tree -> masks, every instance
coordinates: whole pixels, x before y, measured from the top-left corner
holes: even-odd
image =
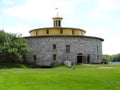
[[[29,49],[25,39],[21,37],[20,36],[20,35],[15,34],[7,33],[3,31],[0,31],[0,62],[11,62],[18,61],[22,61],[22,57]]]
[[[117,54],[113,55],[102,55],[103,60],[113,62],[120,62],[120,54]]]
[[[120,62],[120,54],[116,54],[115,56],[114,54],[114,57],[112,61],[115,62]]]
[[[109,55],[102,55],[103,60],[107,61],[111,61],[111,56]]]

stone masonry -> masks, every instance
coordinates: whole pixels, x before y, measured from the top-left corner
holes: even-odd
[[[75,62],[77,65],[78,61],[78,54],[82,53],[82,62],[80,63],[97,63],[101,63],[102,59],[102,43],[103,39],[95,37],[87,36],[39,36],[35,37],[25,37],[30,48],[30,50],[25,56],[25,60],[29,63],[35,64],[41,66],[45,66],[58,65],[63,64],[64,61],[68,61]],[[68,53],[66,53],[66,45],[69,45],[70,47],[70,52]],[[53,45],[56,45],[56,49],[53,49]],[[55,55],[55,60],[53,60],[53,55]],[[88,55],[89,57],[89,62],[88,61]]]

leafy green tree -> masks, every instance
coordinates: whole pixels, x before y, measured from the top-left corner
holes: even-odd
[[[18,61],[22,61],[22,57],[29,49],[25,39],[16,34],[7,33],[3,31],[0,31],[0,62],[11,62]]]
[[[102,56],[103,60],[107,61],[111,61],[111,56],[109,55],[104,55]]]
[[[116,54],[115,56],[114,54],[113,62],[120,62],[120,54]]]
[[[107,61],[116,62],[120,62],[120,54],[117,54],[113,55],[104,55],[102,56],[103,60]]]

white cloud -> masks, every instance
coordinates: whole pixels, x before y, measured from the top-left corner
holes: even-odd
[[[3,0],[3,3],[6,4],[13,4],[15,3],[11,0]]]
[[[4,30],[6,32],[18,34],[22,34],[22,36],[29,36],[29,32],[31,28],[28,26],[21,24],[17,24],[19,25],[9,26],[5,27]]]
[[[98,10],[99,9],[106,10],[116,10],[120,9],[120,4],[115,0],[99,0],[98,4],[97,5]]]
[[[100,18],[104,18],[106,15],[99,11],[95,10],[92,12],[92,16],[95,17]]]
[[[30,20],[42,20],[46,19],[47,20],[52,17],[55,16],[56,12],[55,9],[56,7],[59,8],[59,12],[62,13],[71,13],[73,10],[73,5],[72,1],[60,0],[28,0],[24,5],[11,8],[10,8],[5,9],[2,11],[12,16],[14,16],[27,19]]]
[[[98,3],[97,3],[95,8],[92,13],[92,16],[99,18],[103,18],[107,16],[106,13],[107,15],[107,11],[112,11],[119,10],[120,9],[120,5],[119,2],[118,2],[114,0],[99,0]]]

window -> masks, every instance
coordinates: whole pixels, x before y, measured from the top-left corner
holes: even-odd
[[[54,21],[54,27],[57,27],[57,21]]]
[[[46,33],[47,34],[49,34],[49,30],[47,28]]]
[[[99,60],[99,55],[97,55],[97,60]]]
[[[66,53],[70,53],[70,45],[66,45]]]
[[[33,60],[37,60],[36,55],[33,55]]]
[[[97,58],[99,61],[99,54],[98,56],[99,52],[99,47],[97,45]]]
[[[56,56],[58,55],[54,54],[53,55],[53,60],[56,60]]]
[[[36,31],[36,36],[38,36],[38,31]]]
[[[53,49],[56,49],[56,44],[53,44]]]
[[[56,25],[55,20],[54,22],[54,28]]]
[[[63,34],[63,30],[61,28],[60,30],[60,34]]]
[[[61,26],[61,23],[59,19],[58,23],[60,24],[57,25]]]
[[[74,30],[72,30],[72,35],[74,35]]]
[[[98,45],[97,48],[97,54],[99,50],[99,49]]]
[[[90,57],[91,57],[89,53],[87,56],[87,63],[90,63]]]

